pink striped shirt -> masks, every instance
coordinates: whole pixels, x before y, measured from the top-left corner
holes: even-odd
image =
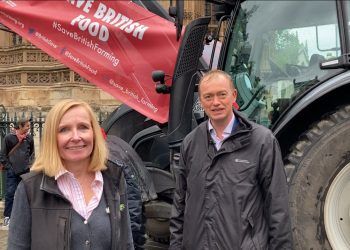
[[[57,181],[58,186],[59,190],[63,193],[64,197],[68,199],[71,203],[73,205],[73,209],[78,213],[86,220],[89,218],[92,212],[98,205],[101,199],[103,190],[103,180],[102,173],[99,171],[95,173],[95,178],[91,184],[91,187],[93,192],[93,196],[90,200],[88,204],[86,204],[82,188],[78,181],[71,172],[66,170],[62,170],[54,177]]]

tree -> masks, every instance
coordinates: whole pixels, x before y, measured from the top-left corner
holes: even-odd
[[[280,30],[272,32],[271,37],[271,41],[269,51],[270,51],[270,55],[273,59],[278,65],[294,64],[298,64],[299,56],[302,50],[303,51],[307,52],[304,44],[300,43],[297,32],[295,33],[291,32],[288,30]]]

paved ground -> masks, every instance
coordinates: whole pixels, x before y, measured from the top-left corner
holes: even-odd
[[[8,231],[6,230],[4,230],[0,228],[0,250],[6,250],[7,248],[7,235]]]
[[[7,248],[7,239],[8,231],[2,229],[3,216],[3,212],[4,202],[2,201],[0,201],[0,250],[6,250]]]

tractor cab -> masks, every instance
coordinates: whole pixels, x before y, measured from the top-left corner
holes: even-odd
[[[290,107],[296,99],[314,86],[336,73],[339,69],[327,70],[321,69],[320,63],[337,58],[342,54],[336,5],[334,1],[305,1],[301,3],[297,1],[243,1],[239,7],[233,27],[228,27],[231,33],[227,43],[228,48],[225,55],[223,69],[231,75],[233,79],[239,94],[238,102],[240,109],[251,119],[268,127],[273,127],[282,115],[284,111]]]

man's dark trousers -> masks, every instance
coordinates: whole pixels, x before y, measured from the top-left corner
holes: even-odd
[[[10,217],[12,209],[14,197],[15,192],[18,185],[21,180],[20,176],[16,175],[12,169],[11,168],[6,170],[6,185],[5,202],[4,217]]]

